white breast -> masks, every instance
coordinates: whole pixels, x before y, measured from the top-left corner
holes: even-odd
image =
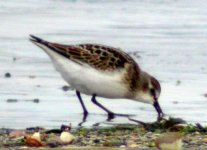
[[[59,71],[64,79],[65,80],[72,86],[77,90],[81,92],[82,93],[89,95],[95,94],[98,96],[109,98],[125,98],[127,91],[127,87],[121,82],[121,78],[123,75],[124,71],[111,72],[101,71],[95,69],[89,66],[85,65],[81,65],[70,60],[53,51],[42,45],[38,44],[37,45],[39,46],[49,55],[57,71]]]

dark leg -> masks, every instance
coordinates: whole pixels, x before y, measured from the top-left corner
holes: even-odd
[[[85,115],[84,113],[82,120],[78,125],[78,126],[82,126],[83,123],[85,123],[88,115],[87,114]]]
[[[83,109],[83,110],[84,117],[85,119],[88,114],[88,112],[84,104],[79,91],[76,91],[76,94],[80,102]]]
[[[95,94],[91,97],[93,98],[91,99],[94,104],[95,104],[102,109],[108,113],[108,118],[109,120],[114,118],[115,116],[115,114],[109,110],[99,103],[96,99],[96,95]]]

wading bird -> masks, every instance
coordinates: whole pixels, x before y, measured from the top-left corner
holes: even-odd
[[[42,49],[48,54],[52,61],[57,71],[59,71],[62,76],[66,82],[76,89],[76,93],[79,100],[83,109],[84,116],[87,116],[88,112],[81,97],[81,93],[92,96],[92,102],[101,108],[108,113],[108,118],[114,118],[115,115],[119,115],[121,114],[116,114],[109,110],[99,103],[96,99],[97,96],[112,99],[118,99],[123,98],[132,100],[140,102],[148,103],[152,104],[155,108],[158,114],[159,119],[164,115],[158,102],[161,90],[161,86],[157,79],[145,72],[141,70],[139,66],[134,59],[120,49],[102,45],[90,44],[69,45],[65,45],[56,43],[49,42],[39,38],[32,35],[30,39],[34,44],[38,46]]]

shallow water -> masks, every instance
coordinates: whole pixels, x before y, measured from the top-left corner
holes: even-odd
[[[16,1],[0,1],[0,86],[0,127],[21,128],[32,126],[41,126],[49,128],[58,127],[62,124],[71,124],[76,127],[82,120],[82,111],[74,91],[64,92],[62,86],[67,85],[53,67],[50,60],[43,51],[28,41],[28,35],[33,34],[48,40],[58,42],[69,44],[80,43],[99,43],[121,48],[130,53],[137,61],[143,69],[155,76],[161,81],[162,87],[162,94],[160,98],[161,105],[165,114],[175,117],[180,117],[191,123],[199,122],[205,124],[207,123],[206,117],[207,99],[204,95],[207,91],[207,8],[207,2],[200,0],[191,2],[184,0],[180,1],[160,0],[156,2],[152,0],[144,1],[140,0],[136,1],[100,1],[90,0],[86,1],[66,0],[47,0],[43,1],[37,0],[20,0]],[[156,121],[156,113],[153,107],[149,105],[131,101],[121,100],[110,100],[102,98],[98,98],[101,103],[114,112],[131,114],[135,115],[132,118],[144,121]],[[119,117],[110,122],[106,122],[106,116],[104,112],[92,104],[89,96],[82,96],[88,109],[91,113],[83,125],[89,127],[98,122],[103,126],[112,124],[129,122],[127,118]],[[6,99],[17,99],[19,102],[8,103]],[[7,71],[11,73],[11,78],[5,78],[4,75]],[[37,103],[28,101],[37,98],[41,101]],[[132,52],[138,52],[139,57],[135,57]],[[179,85],[176,84],[180,81]]]

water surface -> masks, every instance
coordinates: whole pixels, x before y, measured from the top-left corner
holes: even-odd
[[[190,2],[186,0],[177,1],[163,0],[155,1],[151,0],[145,1],[140,0],[136,1],[101,1],[87,0],[89,1],[63,0],[58,1],[52,0],[20,0],[16,1],[0,1],[0,99],[0,127],[21,128],[32,126],[42,126],[47,128],[58,127],[62,124],[71,124],[76,127],[82,118],[82,110],[74,91],[63,92],[62,87],[67,84],[54,69],[48,56],[40,49],[28,41],[28,35],[33,34],[48,40],[67,44],[86,43],[99,43],[121,48],[132,55],[144,70],[155,76],[161,81],[162,91],[160,102],[164,112],[168,115],[175,117],[180,117],[191,123],[199,122],[205,124],[207,123],[206,117],[207,99],[204,95],[207,91],[207,3],[201,0]],[[152,106],[132,101],[120,100],[110,100],[102,98],[97,98],[101,103],[114,112],[131,114],[136,115],[132,118],[144,121],[156,121],[156,112]],[[84,102],[91,114],[84,125],[90,127],[95,123],[99,122],[104,126],[109,124],[106,120],[106,116],[104,112],[92,104],[89,96],[83,95]],[[125,118],[117,117],[110,124],[130,122]],[[6,99],[18,99],[17,103],[8,103]],[[40,99],[40,103],[34,103],[27,100],[32,100],[36,98]],[[11,73],[11,78],[5,78],[4,75],[7,71]],[[138,57],[133,55],[134,52],[138,52]]]

